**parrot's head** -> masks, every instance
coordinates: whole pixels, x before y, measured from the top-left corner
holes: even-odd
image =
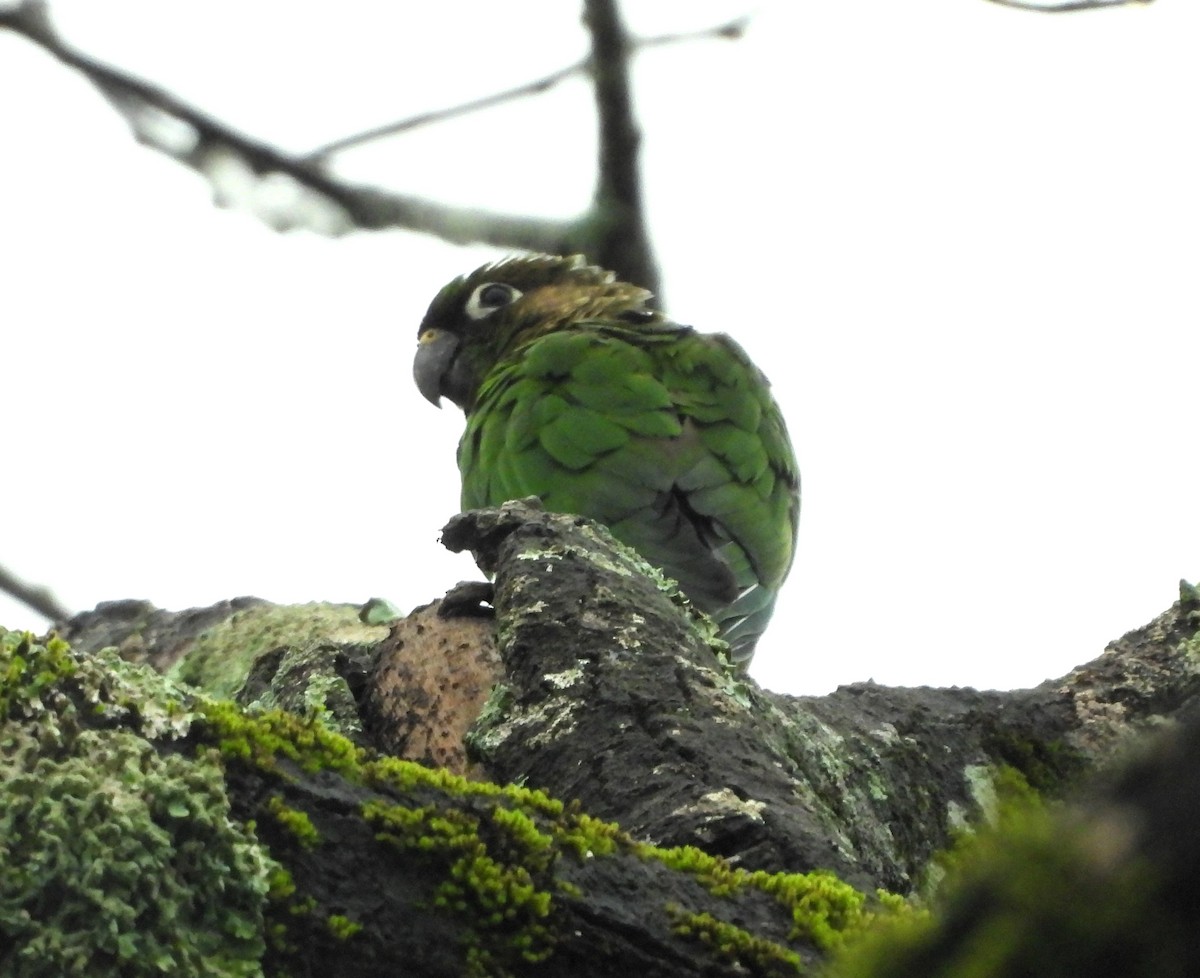
[[[445,396],[469,414],[481,383],[492,367],[541,335],[585,321],[618,318],[625,321],[652,322],[660,316],[645,306],[652,294],[635,285],[617,281],[613,273],[587,264],[583,256],[534,255],[510,258],[484,266],[447,284],[434,298],[419,327],[418,348],[414,363],[414,377],[420,393],[437,406]]]

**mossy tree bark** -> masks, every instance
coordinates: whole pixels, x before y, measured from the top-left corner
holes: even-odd
[[[632,966],[647,974],[797,973],[862,928],[872,906],[813,870],[829,870],[861,892],[913,892],[928,874],[931,858],[970,825],[988,820],[1013,783],[1060,798],[1136,734],[1194,710],[1200,677],[1199,602],[1189,589],[1169,611],[1060,680],[1016,692],[887,688],[859,683],[824,697],[791,697],[766,691],[720,664],[707,627],[678,592],[592,523],[518,504],[458,516],[444,531],[448,547],[471,550],[495,576],[492,616],[470,588],[388,627],[362,623],[358,609],[317,606],[287,610],[249,599],[176,615],[133,602],[104,606],[69,623],[64,632],[78,651],[108,646],[256,706],[289,709],[304,721],[246,721],[230,708],[188,705],[198,717],[185,742],[197,751],[221,747],[232,819],[250,822],[295,889],[275,885],[264,912],[275,929],[267,960],[352,974],[417,973],[607,974]],[[504,793],[332,746],[336,729],[362,747],[457,767],[477,779],[523,785]],[[1115,863],[1138,858],[1140,823],[1133,818]],[[903,946],[921,949],[942,939],[927,928]],[[1198,813],[1190,796],[1157,808]],[[1123,812],[1139,801],[1124,781]],[[618,821],[628,836],[599,825],[594,818]],[[564,811],[546,796],[579,802]],[[998,953],[991,974],[1008,974]]]

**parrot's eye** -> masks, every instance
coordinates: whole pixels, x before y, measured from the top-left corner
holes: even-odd
[[[480,320],[492,314],[498,309],[511,303],[522,295],[520,291],[508,285],[500,283],[486,283],[477,287],[470,296],[465,306],[466,315],[474,320]]]

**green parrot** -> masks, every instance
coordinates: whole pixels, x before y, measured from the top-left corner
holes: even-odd
[[[491,263],[451,282],[436,295],[420,326],[413,374],[420,393],[437,406],[445,396],[464,411],[467,425],[458,449],[464,510],[536,494],[550,511],[584,515],[607,525],[615,536],[678,582],[693,603],[715,619],[736,663],[748,664],[792,561],[799,508],[798,470],[785,425],[766,379],[737,344],[724,334],[702,334],[646,306],[651,294],[587,263],[582,256],[532,255]]]

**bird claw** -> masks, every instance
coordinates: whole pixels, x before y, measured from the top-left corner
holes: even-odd
[[[457,584],[446,592],[438,607],[438,616],[443,618],[456,617],[489,617],[494,615],[494,588],[492,582],[482,581],[465,581]]]

